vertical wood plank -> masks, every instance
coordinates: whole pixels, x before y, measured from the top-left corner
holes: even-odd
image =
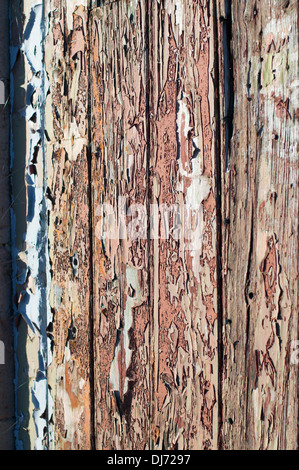
[[[231,2],[234,93],[233,135],[231,142],[226,142],[231,148],[228,165],[223,152],[223,220],[228,221],[223,227],[223,300],[224,304],[223,333],[223,445],[228,449],[296,449],[298,442],[298,405],[297,394],[298,368],[292,358],[292,348],[298,338],[298,284],[296,278],[298,254],[298,159],[298,56],[298,5],[296,1],[262,1],[257,3],[245,1]],[[230,20],[223,11],[224,22]]]
[[[46,81],[43,57],[43,48],[45,31],[43,27],[43,4],[32,2],[21,2],[13,1],[11,5],[12,22],[11,27],[11,114],[12,210],[12,239],[15,342],[16,375],[15,382],[16,414],[15,436],[17,449],[41,449],[47,446],[47,341],[46,337],[47,315],[47,283],[46,279],[47,263],[46,251],[47,239],[45,235],[47,226],[45,192],[44,134],[43,129]]]
[[[49,291],[49,301],[52,315],[48,327],[48,335],[50,346],[50,363],[48,369],[48,377],[53,399],[53,426],[52,447],[62,449],[90,449],[92,444],[92,363],[90,311],[91,307],[91,277],[88,158],[89,136],[88,97],[88,56],[89,52],[88,35],[88,2],[48,0],[46,12],[49,17],[49,32],[46,44],[46,66],[51,86],[46,106],[45,124],[48,138],[46,151],[47,165],[47,197],[49,201],[49,254],[51,266],[51,277]]]
[[[150,165],[151,204],[159,206],[159,237],[151,241],[151,293],[153,318],[151,323],[152,369],[153,394],[152,399],[152,446],[157,449],[211,449],[217,447],[218,431],[218,386],[216,236],[215,165],[215,124],[213,75],[214,71],[214,53],[213,12],[209,1],[164,1],[150,2],[150,102],[151,106]],[[170,217],[171,225],[175,225],[176,210],[181,214],[181,230],[166,237],[163,233],[163,206],[175,212]]]
[[[145,49],[145,2],[135,0],[127,1],[121,0],[117,2],[104,2],[103,6],[92,11],[91,98],[92,185],[93,205],[94,327],[95,362],[96,444],[98,449],[147,449],[149,445],[149,411],[150,394],[149,371],[149,331],[147,219],[145,212],[147,205],[147,155]],[[134,220],[141,218],[139,236],[134,236]]]

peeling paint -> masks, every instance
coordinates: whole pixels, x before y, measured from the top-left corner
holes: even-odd
[[[297,447],[297,369],[291,366],[290,349],[298,330],[295,272],[298,251],[296,221],[298,205],[297,173],[298,96],[298,58],[296,2],[263,1],[256,5],[245,0],[239,2],[198,0],[134,0],[103,3],[72,0],[25,1],[22,12],[12,0],[11,59],[11,162],[13,190],[12,215],[16,376],[16,444],[19,449],[182,450],[250,448],[261,449],[292,448]],[[107,216],[108,212],[115,213],[113,224]]]
[[[43,45],[46,32],[45,28],[43,4],[37,4],[29,8],[23,35],[23,41],[19,46],[25,57],[28,65],[25,69],[27,73],[27,98],[32,104],[25,114],[27,135],[28,139],[26,161],[27,172],[26,176],[27,196],[27,218],[26,233],[24,237],[26,267],[27,286],[19,300],[16,315],[21,314],[37,339],[38,348],[35,352],[37,368],[35,372],[36,376],[32,381],[33,419],[36,428],[35,449],[42,449],[47,446],[47,439],[43,432],[47,427],[47,420],[45,416],[48,404],[47,365],[49,359],[47,347],[46,328],[49,314],[47,304],[47,275],[49,263],[47,253],[47,243],[44,235],[47,229],[47,221],[43,218],[46,210],[44,179],[45,170],[44,161],[44,107],[45,99],[49,86],[44,68],[43,53]],[[36,165],[37,171],[32,174],[31,169],[32,164]],[[21,258],[23,253],[17,252],[16,257]],[[14,149],[18,144],[17,140],[13,140]],[[14,290],[18,290],[19,280]],[[33,113],[35,117],[34,122],[32,118]],[[22,365],[23,358],[19,359]],[[42,271],[45,275],[41,276]],[[46,432],[51,433],[50,429]]]

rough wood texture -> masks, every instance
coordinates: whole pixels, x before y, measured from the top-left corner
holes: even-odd
[[[26,1],[20,10],[14,1],[12,33],[15,48],[13,52],[14,101],[12,133],[14,167],[23,163],[23,180],[20,184],[14,179],[14,209],[16,216],[14,248],[15,266],[15,294],[17,374],[17,448],[35,448],[88,449],[91,445],[91,397],[92,393],[90,367],[90,262],[89,187],[88,156],[89,135],[88,104],[88,63],[87,59],[88,39],[88,18],[87,3],[52,1],[38,3]],[[24,147],[26,143],[26,159],[24,162]]]
[[[213,66],[213,25],[208,5],[183,5],[184,9],[176,13],[176,3],[153,2],[149,20],[153,26],[150,37],[146,36],[145,2],[120,2],[97,8],[93,13],[92,46],[92,122],[93,162],[92,176],[94,200],[94,271],[96,395],[97,441],[100,447],[133,448],[209,448],[217,445],[218,417],[216,402],[218,374],[217,360],[215,215],[213,147],[213,86],[211,74]],[[184,230],[178,240],[155,240],[151,243],[150,266],[147,265],[147,240],[128,241],[122,225],[120,196],[126,197],[126,208],[140,203],[139,211],[148,210],[147,192],[150,187],[150,203],[159,207],[177,205],[184,214],[184,204],[194,205],[193,210],[198,209],[200,244],[191,250]],[[110,204],[119,217],[116,221],[116,237],[112,240],[99,240],[105,229],[100,204]],[[147,92],[150,103],[151,122],[149,127],[150,157],[146,147],[147,130],[145,119]],[[151,47],[145,63],[145,40],[150,40]],[[143,238],[147,238],[149,221],[145,221]],[[149,420],[149,398],[153,418]],[[148,284],[150,284],[150,307],[148,303]],[[151,365],[151,379],[149,383],[149,360]]]
[[[152,418],[154,449],[208,449],[217,447],[218,431],[218,407],[217,403],[218,383],[217,325],[216,223],[215,178],[215,130],[214,97],[215,91],[213,83],[214,53],[213,13],[208,2],[155,1],[150,3],[150,110],[151,114],[150,157],[150,175],[151,203],[158,205],[160,210],[175,207],[171,220],[175,226],[175,212],[179,213],[183,224],[179,233],[173,232],[168,239],[163,239],[163,213],[160,220],[159,240],[151,241],[151,299],[152,313],[151,334],[153,379]]]
[[[94,314],[96,437],[97,447],[103,449],[149,449],[150,415],[149,348],[149,311],[147,218],[143,216],[147,209],[147,193],[148,189],[147,174],[148,156],[146,144],[147,140],[146,109],[145,2],[130,1],[115,2],[93,10],[91,28],[91,86],[91,121],[93,218]],[[143,219],[140,229],[140,238],[134,239],[132,227],[137,216],[133,204]],[[114,221],[109,215],[113,209],[115,216]],[[133,219],[128,225],[129,215]]]
[[[293,350],[298,346],[298,159],[298,10],[297,1],[155,0],[80,1],[76,0],[11,1],[12,176],[12,239],[16,374],[16,412],[15,435],[17,448],[56,449],[184,450],[201,449],[296,449],[298,445],[298,359]]]
[[[53,400],[53,440],[51,447],[65,449],[88,449],[91,445],[91,395],[90,352],[90,313],[91,265],[90,248],[88,151],[89,139],[88,98],[88,19],[87,2],[74,2],[48,1],[46,9],[49,13],[49,32],[46,42],[46,52],[45,61],[50,83],[50,94],[47,102],[45,124],[48,135],[47,150],[47,196],[50,202],[49,215],[49,255],[51,266],[50,304],[52,317],[48,327],[48,336],[51,342],[52,361],[48,368],[49,383]]]
[[[230,148],[223,148],[222,168],[223,234],[223,395],[223,419],[222,438],[224,447],[228,449],[295,449],[298,444],[298,365],[291,361],[293,343],[298,337],[298,280],[297,274],[298,252],[298,24],[298,2],[268,1],[254,2],[242,0],[231,4],[234,91],[233,132]],[[231,22],[226,2],[219,2],[223,22]],[[228,117],[228,103],[221,102],[222,118]],[[229,24],[218,30],[229,36]],[[223,59],[229,68],[229,58]],[[224,71],[229,77],[229,70]]]

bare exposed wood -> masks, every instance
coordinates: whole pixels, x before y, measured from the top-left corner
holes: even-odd
[[[298,46],[298,5],[296,1],[285,2],[264,0],[258,3],[245,1],[232,2],[232,43],[234,88],[233,131],[229,155],[224,145],[222,153],[228,158],[223,158],[223,180],[222,189],[223,211],[223,421],[222,436],[224,447],[230,449],[296,449],[298,441],[298,405],[297,394],[298,366],[291,361],[292,345],[298,336],[298,284],[296,275],[298,258]],[[224,22],[231,21],[224,1],[220,11]],[[225,119],[228,108],[222,100],[222,115]],[[229,34],[229,24],[225,30]]]

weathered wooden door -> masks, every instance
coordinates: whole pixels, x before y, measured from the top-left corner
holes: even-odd
[[[296,449],[298,441],[298,276],[298,6],[296,0],[238,0],[119,0],[115,1],[63,0],[12,0],[11,5],[11,120],[12,236],[16,402],[15,440],[17,448],[146,450],[257,449]]]

